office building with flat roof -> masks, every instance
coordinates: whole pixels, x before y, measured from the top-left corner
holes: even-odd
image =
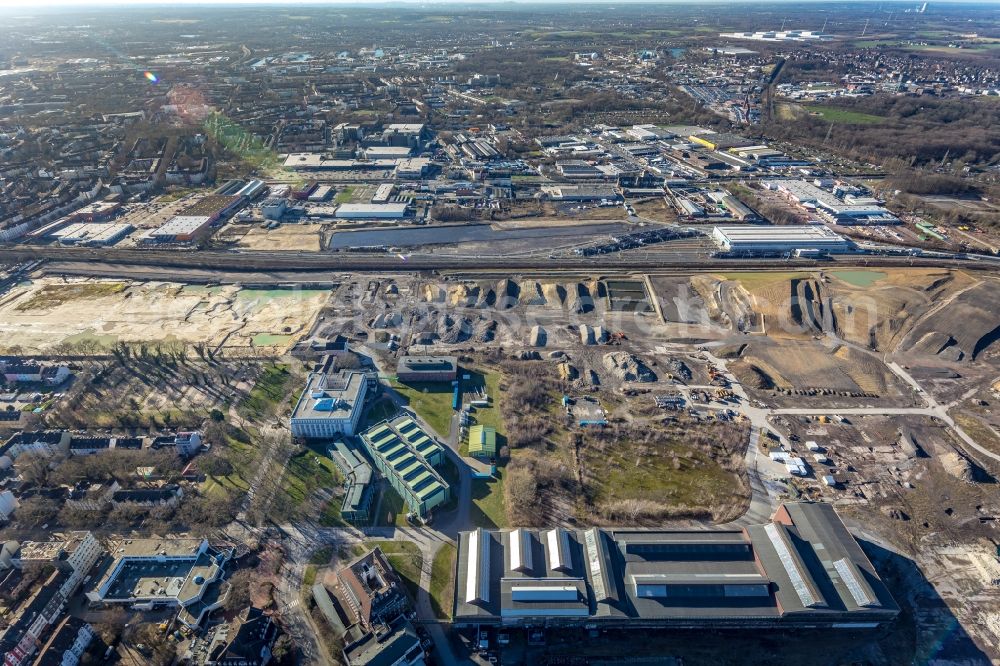
[[[90,603],[116,603],[133,605],[140,608],[173,607],[199,610],[185,622],[191,626],[199,624],[204,615],[220,605],[223,599],[211,598],[212,604],[201,603],[215,582],[222,579],[226,562],[234,555],[232,551],[218,550],[210,546],[207,539],[179,538],[141,538],[137,539],[122,539],[108,544],[109,556],[100,566],[94,577],[96,581],[86,595]]]
[[[425,519],[434,508],[450,500],[450,486],[435,469],[443,464],[446,455],[444,449],[409,416],[405,415],[392,420],[377,424],[360,435],[361,441],[378,470],[405,501],[411,512]]]
[[[308,378],[306,387],[295,406],[290,421],[293,436],[311,439],[329,439],[341,434],[353,436],[363,411],[363,405],[369,389],[369,380],[365,373],[358,371],[343,371],[333,374],[323,372],[311,373]]]
[[[460,534],[453,621],[460,626],[484,624],[502,625],[625,628],[761,628],[787,626],[840,629],[874,629],[894,619],[900,610],[863,551],[830,504],[783,503],[768,523],[739,529],[662,530],[562,529],[488,531],[481,529]]]

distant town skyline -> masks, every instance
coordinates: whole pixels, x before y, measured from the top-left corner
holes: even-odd
[[[312,6],[333,5],[348,5],[397,6],[401,3],[411,6],[466,5],[501,5],[590,4],[679,4],[685,0],[433,0],[396,0],[392,2],[385,0],[175,0],[169,3],[162,0],[42,0],[27,5],[19,0],[0,0],[0,9],[22,9],[29,13],[32,9],[65,7],[80,8],[96,8],[112,6],[133,5],[174,7],[178,5],[192,6],[271,5],[281,6],[308,5]],[[788,4],[804,2],[815,4],[843,4],[847,2],[877,3],[888,5],[912,5],[912,0],[766,0],[761,4]],[[1000,5],[1000,0],[935,0],[935,4],[951,4]],[[708,3],[721,4],[748,4],[746,0],[703,0]]]

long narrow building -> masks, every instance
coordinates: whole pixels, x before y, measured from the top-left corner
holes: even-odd
[[[735,530],[709,529],[691,531],[524,529],[501,531],[478,530],[460,533],[453,622],[458,625],[580,626],[612,628],[754,628],[792,625],[838,629],[873,629],[892,620],[900,610],[863,551],[830,504],[787,503],[778,508],[770,523]]]
[[[366,430],[359,438],[378,470],[405,502],[411,512],[425,520],[434,508],[447,502],[451,496],[450,486],[435,469],[445,462],[445,450],[409,416],[402,416],[390,421],[384,421]]]

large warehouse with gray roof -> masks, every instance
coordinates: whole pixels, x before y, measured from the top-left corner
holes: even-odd
[[[459,625],[488,624],[536,626],[595,626],[611,628],[667,627],[763,627],[789,625],[853,629],[875,628],[893,619],[900,610],[854,538],[829,503],[787,503],[778,508],[770,523],[733,530],[650,531],[644,530],[568,529],[487,531],[482,529],[460,534],[453,622]]]

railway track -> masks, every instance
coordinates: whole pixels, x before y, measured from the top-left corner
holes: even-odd
[[[402,256],[394,254],[327,253],[267,251],[246,252],[165,250],[106,249],[16,246],[0,249],[0,263],[13,263],[38,259],[49,261],[48,272],[58,273],[61,264],[75,274],[119,275],[134,271],[157,269],[161,273],[174,274],[182,280],[184,271],[216,272],[229,274],[291,272],[298,273],[459,271],[463,272],[514,271],[577,271],[596,272],[684,270],[691,271],[730,270],[735,269],[784,270],[860,267],[876,268],[913,267],[962,268],[972,270],[997,270],[995,263],[933,257],[858,255],[842,255],[829,259],[794,259],[694,257],[689,254],[672,255],[662,251],[654,256],[602,255],[582,257],[541,258],[537,257],[459,256],[416,254]]]

